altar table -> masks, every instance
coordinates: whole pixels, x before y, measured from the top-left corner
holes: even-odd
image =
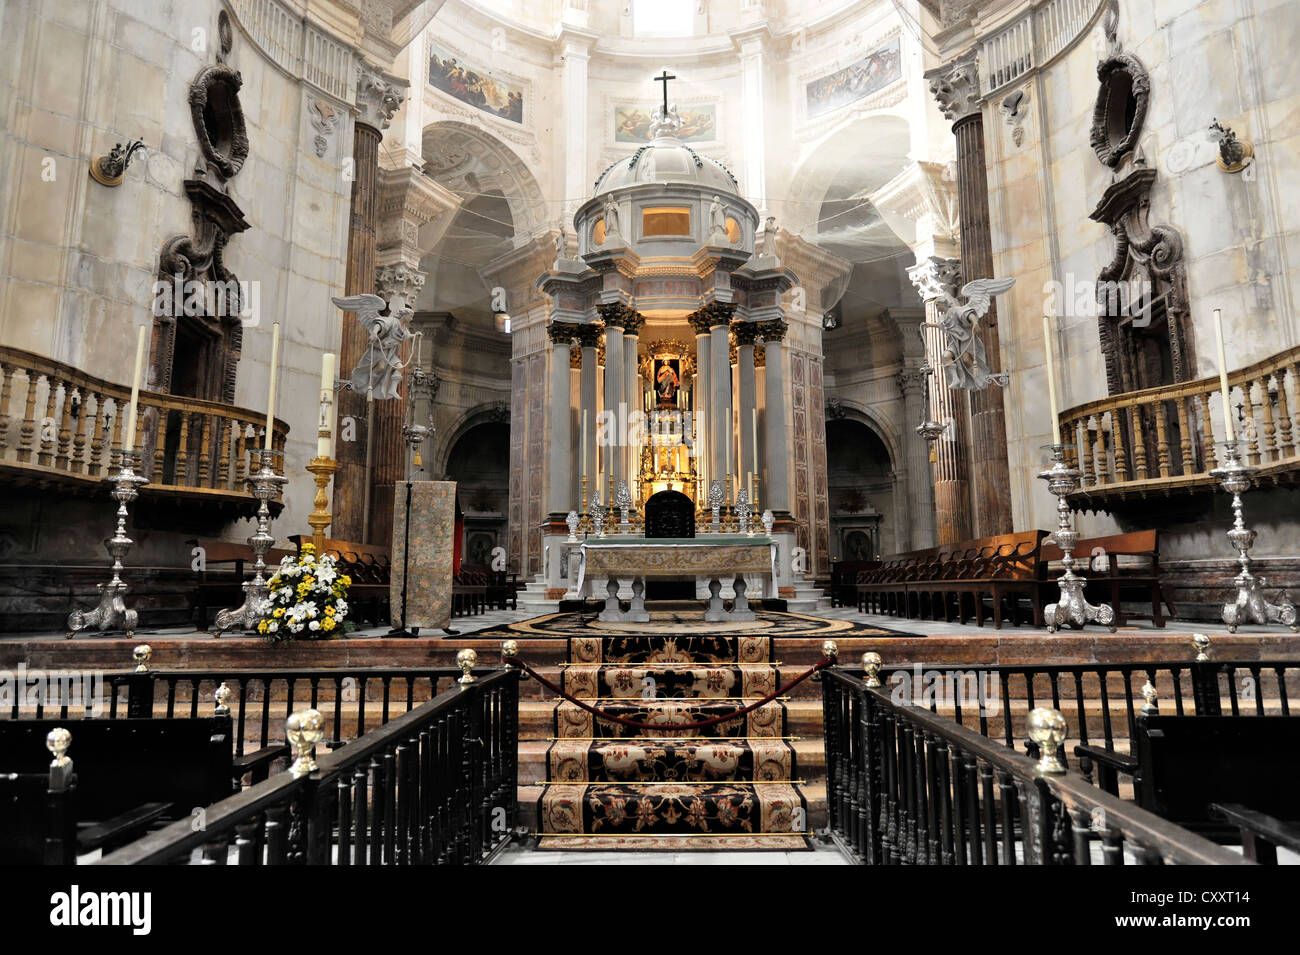
[[[622,534],[599,538],[589,538],[581,545],[577,588],[581,598],[591,596],[592,579],[603,576],[607,578],[605,608],[598,618],[603,621],[648,622],[650,618],[644,606],[644,580],[648,577],[700,577],[709,579],[709,598],[703,619],[709,622],[754,620],[755,616],[748,603],[744,574],[761,575],[765,589],[775,589],[776,543],[765,535],[715,535],[677,539],[635,537]],[[621,611],[618,596],[619,578],[632,579],[632,595],[628,612]],[[733,578],[734,608],[728,613],[721,595],[722,578]]]

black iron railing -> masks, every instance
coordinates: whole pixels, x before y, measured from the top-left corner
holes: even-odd
[[[864,681],[837,668],[822,672],[829,826],[833,840],[851,857],[862,864],[975,865],[1057,865],[1101,863],[1120,866],[1131,859],[1142,864],[1240,864],[1243,857],[1094,787],[1074,770],[1045,774],[1034,760],[922,707],[892,701],[888,688],[869,688]]]
[[[249,865],[272,864],[350,865],[479,864],[508,841],[516,827],[519,670],[501,668],[470,684],[458,685],[319,759],[317,769],[306,775],[284,772],[205,809],[201,828],[188,817],[105,857],[100,864],[168,864],[192,862]]]
[[[1156,691],[1158,712],[1179,715],[1290,715],[1290,696],[1300,690],[1300,661],[1208,661],[1058,665],[1036,664],[953,666],[880,665],[877,672],[887,695],[902,696],[936,714],[942,706],[956,723],[1002,741],[1013,750],[1021,747],[1016,735],[1029,711],[1040,705],[1060,710],[1071,720],[1072,738],[1114,749],[1117,740],[1127,740],[1133,736],[1136,717],[1144,702],[1142,686],[1149,682]],[[972,679],[989,690],[973,694],[969,689]],[[860,667],[846,671],[859,676],[867,671]],[[898,675],[907,676],[906,686]]]
[[[461,672],[459,668],[355,668],[150,670],[145,672],[116,671],[103,674],[103,694],[95,706],[108,718],[190,717],[212,715],[218,687],[225,684],[231,692],[228,704],[235,727],[236,755],[244,755],[247,741],[256,750],[283,740],[280,730],[284,720],[297,708],[318,708],[326,717],[325,745],[335,747],[405,713],[452,685]],[[29,706],[16,696],[0,713],[0,718],[49,718],[73,719],[92,715],[94,710],[87,695],[69,702],[69,694],[62,694],[57,702],[47,703],[38,695]]]

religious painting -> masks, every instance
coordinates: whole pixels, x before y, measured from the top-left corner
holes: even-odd
[[[692,107],[678,108],[681,124],[677,134],[678,138],[685,142],[715,141],[717,137],[715,104]],[[615,141],[621,143],[642,143],[649,140],[649,133],[652,116],[650,110],[631,107],[616,107],[614,117]]]
[[[483,111],[517,123],[523,123],[523,90],[508,81],[492,77],[491,71],[470,64],[461,57],[441,49],[434,43],[430,50],[429,83],[440,90]]]
[[[810,118],[818,116],[865,97],[887,86],[901,78],[901,57],[899,41],[895,39],[852,64],[806,84],[807,113]]]
[[[654,385],[657,398],[657,406],[661,408],[671,408],[676,406],[678,393],[681,383],[681,361],[677,358],[668,358],[654,357],[653,362]]]

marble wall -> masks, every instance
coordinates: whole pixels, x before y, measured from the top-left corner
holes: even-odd
[[[1150,74],[1150,98],[1139,148],[1146,164],[1156,170],[1149,219],[1179,229],[1183,238],[1196,378],[1217,373],[1211,309],[1223,308],[1228,364],[1236,369],[1300,342],[1300,321],[1294,307],[1300,288],[1300,212],[1294,189],[1300,157],[1300,126],[1293,120],[1300,105],[1300,76],[1292,49],[1299,29],[1294,2],[1239,3],[1228,0],[1163,0],[1153,3],[1118,3],[1118,41]],[[1047,282],[1061,282],[1069,303],[1055,340],[1063,408],[1106,396],[1106,379],[1095,318],[1075,305],[1114,252],[1108,229],[1088,217],[1113,177],[1088,143],[1098,86],[1096,66],[1107,50],[1102,18],[1079,44],[1042,70],[997,92],[983,108],[996,274],[1017,276],[1017,286],[999,300],[1003,368],[1011,373],[1006,409],[1016,526],[1053,526],[1053,501],[1035,475],[1043,458],[1040,447],[1050,441],[1041,317],[1048,303]],[[1256,165],[1242,174],[1227,174],[1215,166],[1216,146],[1206,131],[1215,117],[1255,145]],[[1080,530],[1099,534],[1116,526],[1105,515],[1081,515]],[[1000,105],[1015,91],[1029,97],[1014,118]],[[1261,552],[1288,545],[1284,537],[1261,536]]]
[[[179,0],[165,5],[127,1],[30,0],[0,7],[0,168],[0,342],[78,366],[90,374],[126,384],[134,356],[135,326],[149,321],[160,247],[168,237],[191,232],[191,207],[181,183],[192,175],[200,154],[189,108],[189,86],[200,69],[215,62],[220,0]],[[302,467],[315,450],[316,403],[322,352],[338,350],[340,314],[328,299],[342,290],[350,189],[345,160],[353,155],[348,104],[277,69],[247,37],[236,20],[229,62],[242,76],[241,98],[250,146],[247,161],[228,187],[251,226],[226,248],[225,265],[242,279],[256,284],[257,313],[246,320],[234,403],[257,411],[266,407],[272,321],[283,323],[278,413],[290,426],[284,513],[275,528],[280,536],[305,530],[314,486]],[[145,144],[117,188],[106,188],[87,176],[89,160],[139,136]],[[314,103],[336,111],[344,119],[322,130],[312,123]],[[227,528],[231,538],[247,536],[243,524]]]

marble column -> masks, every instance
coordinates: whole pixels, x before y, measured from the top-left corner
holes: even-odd
[[[695,454],[697,474],[699,481],[699,498],[696,502],[697,508],[705,506],[709,484],[713,476],[710,437],[709,407],[711,398],[710,381],[710,340],[708,317],[697,311],[687,316],[696,336],[696,372],[693,387],[693,410],[696,439]]]
[[[732,326],[737,339],[738,403],[739,456],[735,470],[737,481],[737,489],[748,486],[748,478],[751,473],[761,481],[761,473],[755,468],[754,419],[757,405],[754,351],[759,322],[737,321]]]
[[[735,464],[734,441],[732,414],[732,378],[730,356],[730,316],[720,317],[710,330],[710,429],[713,436],[712,465],[714,476],[726,482],[728,474],[732,476],[734,482]]]
[[[930,86],[947,118],[953,121],[952,129],[956,142],[956,162],[960,225],[962,275],[965,281],[994,276],[982,108],[979,98],[978,63],[972,52],[936,71]],[[1012,532],[1013,522],[1003,389],[995,384],[970,393],[973,536],[980,537]],[[999,373],[1001,364],[996,300],[979,325],[991,374]]]
[[[401,102],[403,87],[400,81],[363,67],[358,77],[357,94],[358,114],[353,131],[353,172],[344,295],[375,292],[377,235],[378,153],[383,131]],[[390,536],[374,536],[376,510],[370,498],[370,474],[367,465],[367,446],[372,440],[370,410],[366,397],[346,390],[339,392],[338,420],[353,419],[356,424],[354,441],[338,441],[336,453],[340,466],[334,480],[332,536],[338,539],[388,544]],[[339,376],[346,380],[368,346],[368,335],[353,313],[344,313],[339,352]],[[381,523],[388,527],[392,517],[390,512]]]
[[[600,311],[605,320],[605,369],[604,374],[605,448],[606,471],[603,477],[601,499],[607,504],[612,504],[612,497],[609,501],[610,487],[617,488],[618,482],[625,478],[625,448],[622,443],[623,434],[620,427],[620,406],[626,407],[626,392],[623,384],[624,370],[624,355],[621,304],[614,302],[612,306],[601,306]]]
[[[577,505],[571,498],[572,476],[572,448],[570,394],[570,342],[574,335],[574,327],[566,323],[552,322],[547,328],[550,341],[550,438],[548,446],[548,509],[550,520],[563,520],[568,511]]]
[[[786,383],[783,340],[788,326],[784,321],[777,320],[762,323],[761,333],[765,342],[764,379],[765,389],[764,444],[767,449],[764,462],[766,475],[760,493],[763,506],[778,515],[789,515],[790,505],[788,454],[791,438],[786,429],[785,409],[789,407],[789,397]]]
[[[900,533],[899,551],[934,547],[937,542],[936,514],[928,442],[915,431],[916,426],[926,417],[928,398],[926,392],[929,376],[918,367],[906,367],[896,376],[904,401],[904,417],[903,440],[907,477],[907,491],[906,526],[910,533]]]
[[[585,458],[580,465],[580,478],[583,474],[588,478],[587,491],[587,503],[593,499],[597,469],[597,450],[595,437],[597,428],[598,399],[597,392],[597,374],[599,327],[595,325],[578,325],[577,336],[581,345],[580,400],[579,427],[581,427],[583,416],[582,411],[586,411]],[[582,440],[580,435],[579,442],[581,452]],[[581,494],[581,482],[579,482],[579,493]]]
[[[643,408],[642,390],[638,370],[639,331],[644,320],[638,312],[632,311],[624,317],[623,333],[624,373],[629,431],[631,435],[631,423],[633,416],[641,413]],[[637,457],[638,448],[630,443],[625,449],[626,468],[625,473],[628,481],[629,491],[635,493],[634,481],[639,469]]]
[[[969,479],[967,411],[963,394],[949,388],[940,363],[942,348],[941,334],[938,328],[925,328],[924,334],[926,362],[932,370],[928,378],[929,418],[943,427],[943,432],[931,445],[929,456],[933,480],[936,537],[939,545],[951,544],[972,538]],[[946,302],[945,295],[956,295],[956,287],[961,281],[960,263],[954,259],[930,257],[907,271],[923,302],[926,324],[936,323]]]

